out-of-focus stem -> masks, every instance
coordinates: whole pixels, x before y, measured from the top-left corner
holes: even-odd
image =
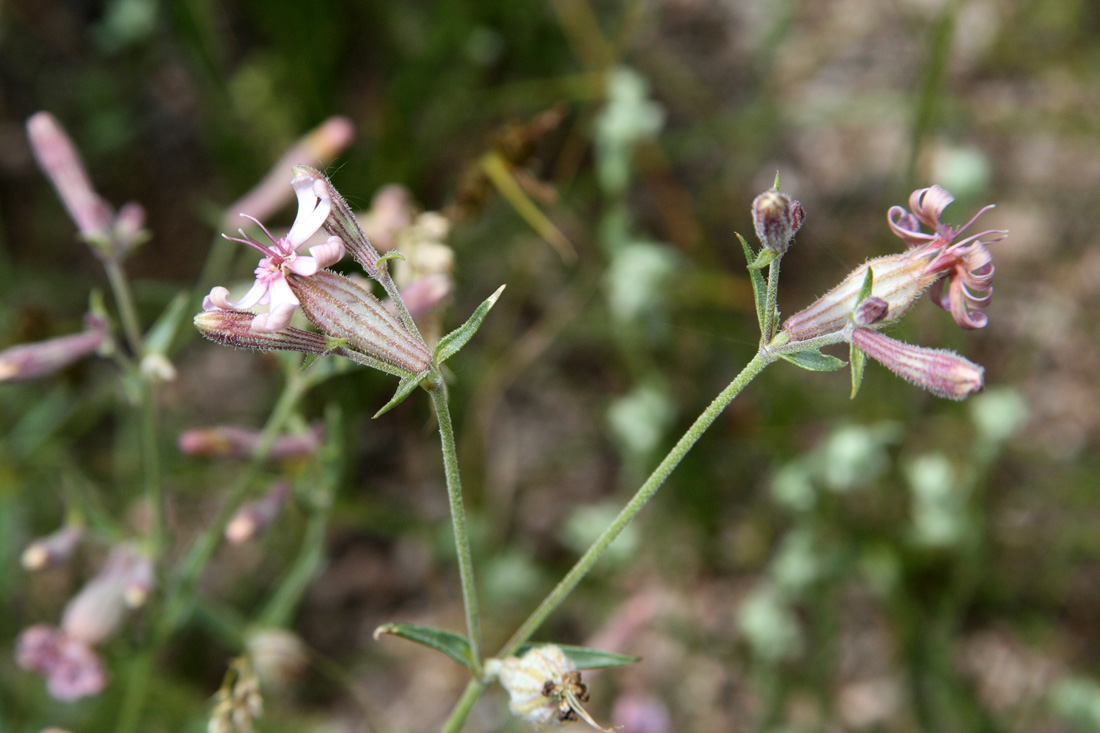
[[[128,281],[118,261],[104,258],[103,262],[113,294],[115,298],[126,338],[135,359],[140,362],[143,352],[143,341],[141,331]]]
[[[441,378],[436,377],[429,391],[436,411],[439,426],[445,473],[464,603],[473,670],[476,678],[482,674],[480,623],[471,551],[464,507],[455,441],[446,388]]]
[[[465,721],[473,707],[486,689],[485,683],[475,678],[470,680],[462,696],[456,704],[447,720],[441,729],[441,733],[460,733]]]

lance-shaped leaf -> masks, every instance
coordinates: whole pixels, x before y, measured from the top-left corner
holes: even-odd
[[[427,371],[420,374],[404,377],[400,381],[397,389],[392,399],[372,417],[377,418],[389,411],[404,401],[423,381],[427,377],[428,373]]]
[[[853,344],[850,347],[850,365],[852,384],[852,389],[850,398],[854,400],[860,389],[866,364],[865,353]]]
[[[463,636],[452,632],[419,625],[400,623],[387,623],[376,628],[373,634],[374,639],[378,640],[382,635],[391,635],[433,648],[445,654],[457,662],[472,670],[474,669],[469,643]]]
[[[564,653],[578,670],[600,669],[627,666],[640,662],[642,658],[637,656],[615,653],[581,646],[567,645],[555,645]],[[518,647],[514,653],[516,657],[521,657],[532,648],[544,645],[540,643],[527,643]]]
[[[803,369],[816,372],[830,372],[843,368],[845,362],[839,358],[824,354],[816,349],[808,349],[788,354],[780,354],[781,358]]]
[[[741,244],[745,255],[748,267],[760,329],[763,334],[765,324],[766,294],[767,288],[766,283],[760,270],[752,267],[754,260],[752,249],[745,239],[738,232],[737,237]]]
[[[437,365],[441,364],[460,350],[475,335],[489,311],[498,299],[506,286],[503,285],[482,303],[462,326],[443,337],[434,349],[433,362]]]

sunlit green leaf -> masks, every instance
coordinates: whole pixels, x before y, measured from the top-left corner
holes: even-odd
[[[852,343],[850,350],[850,363],[852,382],[851,398],[854,399],[858,393],[861,385],[866,363],[865,354]]]
[[[462,326],[443,337],[434,349],[433,361],[437,365],[441,364],[460,350],[470,340],[480,327],[485,317],[498,299],[506,286],[503,285],[482,303]]]
[[[427,375],[427,371],[420,374],[402,378],[392,399],[372,417],[376,418],[391,410],[405,400],[417,388]]]
[[[809,371],[822,372],[829,372],[843,368],[845,362],[839,358],[824,354],[814,348],[789,354],[782,354],[781,357],[787,361]]]

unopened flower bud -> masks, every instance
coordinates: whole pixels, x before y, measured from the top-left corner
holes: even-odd
[[[856,326],[866,326],[877,323],[883,319],[886,315],[889,307],[885,300],[876,296],[872,296],[865,299],[858,304],[853,314],[852,319]]]
[[[245,312],[218,310],[200,312],[194,319],[194,324],[203,336],[213,341],[226,345],[263,351],[279,350],[321,355],[327,353],[329,348],[323,335],[291,327],[275,332],[260,332],[252,329],[254,314]]]
[[[261,441],[261,431],[230,425],[191,429],[183,432],[178,439],[179,450],[187,455],[203,457],[224,457],[245,459],[255,457]],[[291,459],[308,457],[317,451],[325,437],[322,424],[314,424],[308,431],[276,437],[266,457],[274,459]]]
[[[108,333],[104,327],[94,326],[83,332],[38,342],[18,345],[0,352],[0,382],[9,381],[25,381],[53,373],[97,351],[108,341]]]
[[[897,341],[878,332],[864,328],[855,328],[850,335],[850,343],[904,379],[943,398],[959,400],[981,390],[984,384],[984,368],[950,351],[920,347]]]
[[[263,533],[280,514],[290,493],[289,483],[280,480],[275,483],[266,495],[257,500],[242,505],[237,511],[226,527],[225,536],[231,544],[241,544]]]
[[[401,288],[400,292],[408,310],[415,320],[430,313],[438,307],[450,294],[453,287],[453,281],[449,275],[438,273],[424,276]],[[388,300],[384,303],[390,312],[395,312],[392,302]]]
[[[409,373],[418,374],[427,370],[431,361],[431,354],[426,345],[414,335],[369,292],[342,275],[323,270],[310,277],[289,276],[288,281],[306,316],[324,332],[336,338],[345,339],[349,348]]]
[[[47,112],[38,112],[27,120],[27,131],[33,153],[40,167],[53,184],[60,198],[83,236],[89,240],[106,241],[109,237],[113,216],[111,208],[93,189],[77,150],[56,119]]]
[[[491,673],[495,672],[501,684],[509,694],[511,712],[536,727],[581,719],[597,730],[611,731],[598,725],[582,705],[589,700],[587,688],[574,664],[557,645],[545,645],[533,648],[521,657],[512,656],[500,661],[492,660],[486,669]]]
[[[25,549],[22,555],[21,560],[23,567],[29,571],[36,571],[55,566],[69,559],[78,545],[83,536],[83,528],[75,526],[66,526],[49,535],[32,541]]]
[[[327,119],[300,139],[279,158],[262,181],[244,196],[225,210],[235,216],[236,212],[245,211],[261,221],[274,213],[291,200],[291,193],[285,186],[286,171],[296,165],[304,163],[325,167],[353,141],[355,133],[354,125],[348,117],[335,116]]]
[[[151,591],[153,583],[153,573],[151,561],[147,556],[128,546],[120,546],[113,549],[102,570],[67,605],[62,617],[61,630],[67,637],[79,640],[89,645],[95,645],[114,634],[125,617],[127,609],[142,605]]]
[[[262,628],[250,632],[245,640],[245,645],[257,674],[264,685],[277,690],[285,689],[303,673],[308,665],[308,650],[300,637],[288,630],[275,628]]]
[[[785,253],[804,219],[804,213],[800,202],[792,201],[790,197],[773,188],[755,197],[752,206],[753,223],[757,234],[764,247],[780,254]]]

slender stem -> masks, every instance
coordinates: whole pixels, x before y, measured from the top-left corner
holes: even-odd
[[[447,720],[441,729],[441,733],[460,733],[465,721],[473,707],[486,689],[485,683],[474,677],[468,684],[462,696],[456,704]]]
[[[782,254],[769,264],[769,273],[767,287],[765,309],[765,318],[763,338],[763,344],[770,344],[775,334],[778,284]]]
[[[142,434],[141,439],[143,458],[143,470],[146,495],[151,506],[152,518],[152,535],[153,557],[158,563],[162,556],[167,534],[164,499],[160,473],[155,388],[151,382],[147,382],[142,385],[141,393],[142,405],[141,426]]]
[[[472,558],[462,494],[456,447],[446,388],[441,378],[436,377],[429,389],[438,419],[446,479],[465,610],[472,665],[476,677],[480,677],[482,669],[480,620],[477,601]]]
[[[772,355],[762,351],[757,353],[736,378],[718,395],[680,439],[618,515],[507,642],[498,656],[506,657],[530,637],[591,569],[605,550],[653,496],[702,435],[747,384],[775,359]]]
[[[206,529],[193,543],[180,564],[176,578],[170,590],[157,635],[158,644],[174,632],[183,619],[190,604],[195,587],[202,573],[217,547],[228,523],[245,498],[259,468],[269,452],[279,432],[291,413],[296,402],[308,387],[308,382],[303,375],[293,372],[263,430],[249,468],[242,474],[230,490],[228,497]]]
[[[332,486],[325,488],[318,506],[313,507],[297,558],[259,617],[260,625],[270,627],[282,627],[289,622],[294,611],[317,571],[324,561],[324,540],[330,512],[333,503]]]
[[[119,263],[112,259],[103,259],[104,265],[112,291],[115,297],[123,327],[128,343],[135,359],[139,361],[143,355],[143,345],[141,331],[128,281]]]

